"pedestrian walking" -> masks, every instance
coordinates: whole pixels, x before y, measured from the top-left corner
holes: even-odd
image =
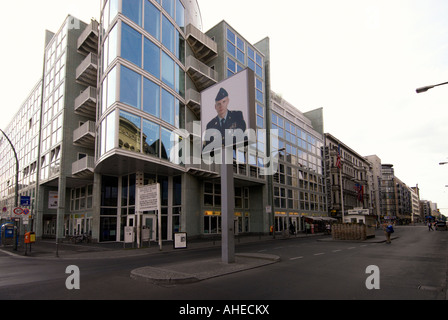
[[[434,231],[432,227],[432,223],[430,222],[428,222],[428,228],[429,230],[427,231]]]
[[[386,237],[386,242],[387,244],[391,244],[391,236],[393,232],[394,234],[394,229],[392,224],[389,223],[384,229]]]

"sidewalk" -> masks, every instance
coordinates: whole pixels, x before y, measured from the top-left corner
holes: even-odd
[[[162,252],[160,249],[158,243],[152,241],[149,247],[146,241],[140,250],[131,244],[125,244],[117,242],[109,243],[82,243],[74,244],[65,242],[56,245],[55,240],[48,239],[40,240],[33,244],[25,250],[24,244],[20,242],[16,252],[13,246],[0,246],[0,251],[13,256],[27,258],[56,259],[93,259],[122,258],[134,256],[139,256],[163,252],[163,253],[183,250],[187,250],[204,248],[221,247],[221,241],[218,239],[198,239],[189,241],[187,245],[187,249],[173,249],[173,241],[164,241],[162,245]],[[275,239],[270,235],[262,235],[240,236],[235,238],[235,245],[257,242],[283,240],[296,238],[322,236],[321,232],[320,234],[308,235],[302,234],[285,238],[281,235],[277,234]]]

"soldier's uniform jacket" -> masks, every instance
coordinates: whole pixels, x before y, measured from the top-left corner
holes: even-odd
[[[225,136],[225,130],[231,129],[232,130],[241,129],[244,133],[246,130],[246,123],[244,119],[243,113],[240,111],[230,111],[229,109],[227,116],[225,120],[224,126],[221,125],[220,120],[218,116],[211,120],[207,125],[206,129],[215,129],[221,132],[222,139],[222,143],[224,144]],[[211,141],[206,143],[208,145]]]

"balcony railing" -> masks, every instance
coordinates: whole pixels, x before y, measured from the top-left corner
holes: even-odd
[[[186,99],[187,105],[200,120],[201,110],[201,94],[195,90],[193,89],[187,89],[186,92]]]
[[[95,122],[91,121],[88,121],[85,123],[80,127],[75,130],[74,133],[73,141],[75,145],[87,148],[92,148],[93,150],[95,143]]]
[[[85,178],[90,177],[93,175],[94,171],[94,157],[90,156],[87,156],[77,161],[72,164],[72,174],[74,177],[81,178]]]
[[[198,91],[202,91],[218,82],[218,76],[217,72],[198,60],[192,56],[188,56],[186,60],[187,71],[194,83]]]
[[[82,115],[87,116],[93,119],[96,117],[97,95],[97,89],[93,87],[88,87],[88,88],[81,92],[81,94],[75,99],[74,108],[75,112]]]
[[[97,85],[98,58],[97,54],[90,53],[81,63],[76,70],[76,78],[77,82],[83,85],[87,86],[96,87]]]
[[[78,39],[77,46],[78,44],[78,52],[81,54],[86,56],[91,53],[95,53],[95,55],[98,51],[98,35],[99,25],[97,21],[96,20],[92,20],[91,22],[86,28],[83,32]]]
[[[205,63],[209,62],[212,59],[218,56],[217,43],[205,34],[191,24],[186,26],[186,38],[197,59]]]

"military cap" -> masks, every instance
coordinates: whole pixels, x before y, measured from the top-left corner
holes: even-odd
[[[215,101],[219,101],[227,97],[228,97],[228,92],[223,88],[221,88],[215,100]]]

